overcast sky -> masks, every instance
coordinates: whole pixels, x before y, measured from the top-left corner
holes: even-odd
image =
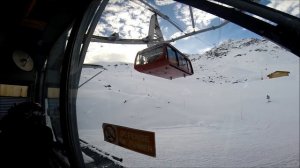
[[[94,33],[95,35],[108,36],[115,32],[118,32],[120,38],[135,39],[140,39],[145,37],[148,35],[149,23],[152,12],[144,8],[144,5],[137,1],[111,0],[105,9],[97,27]],[[181,51],[185,53],[192,54],[202,53],[219,44],[230,39],[253,38],[260,38],[259,36],[245,29],[234,24],[230,23],[223,27],[215,30],[190,37],[171,43]],[[151,5],[165,14],[175,22],[183,29],[185,33],[195,31],[217,25],[223,22],[224,20],[218,17],[192,7],[195,24],[195,30],[192,26],[191,18],[189,8],[187,5],[182,4],[169,0],[151,0],[148,1]],[[84,63],[98,63],[102,61],[123,62],[133,63],[136,53],[146,47],[146,45],[121,45],[97,43],[91,43]],[[298,17],[300,17],[300,9],[299,0],[261,0],[261,3],[276,9],[280,10]],[[165,20],[159,17],[158,20],[165,40],[173,38],[182,34],[181,32]]]

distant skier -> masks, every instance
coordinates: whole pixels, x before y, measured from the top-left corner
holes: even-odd
[[[266,98],[268,103],[271,102],[270,97],[267,93],[267,97]]]

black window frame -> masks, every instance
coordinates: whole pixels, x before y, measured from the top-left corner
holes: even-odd
[[[166,45],[166,51],[168,60],[170,64],[175,66],[178,67],[179,67],[179,61],[178,57],[177,52],[174,48],[168,45]],[[172,60],[171,59],[170,60],[171,56],[169,52],[169,48],[170,49],[174,52],[174,55],[176,60],[176,64],[174,64]]]

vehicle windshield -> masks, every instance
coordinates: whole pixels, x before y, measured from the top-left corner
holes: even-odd
[[[83,68],[80,79],[77,101],[77,115],[79,136],[82,141],[84,147],[88,146],[103,157],[112,160],[118,165],[128,167],[295,167],[299,166],[299,57],[293,54],[282,47],[244,28],[232,23],[228,23],[220,28],[184,38],[170,43],[190,59],[195,74],[171,80],[139,72],[134,69],[134,61],[138,52],[149,47],[145,44],[116,44],[104,42],[91,42],[88,49],[84,64],[91,64],[102,65],[97,68]],[[104,37],[113,41],[119,39],[147,39],[150,19],[153,14],[146,5],[138,1],[109,1],[98,23],[94,35]],[[187,33],[219,25],[224,22],[222,18],[174,1],[162,1],[156,0],[146,2],[169,17],[183,32],[161,17],[157,17],[164,40],[173,39]],[[155,133],[155,142],[156,156],[152,157],[105,141],[103,123],[111,124]],[[279,9],[295,16],[299,17],[299,1],[269,1],[263,0],[258,2]],[[83,149],[85,164],[90,165],[98,159]]]

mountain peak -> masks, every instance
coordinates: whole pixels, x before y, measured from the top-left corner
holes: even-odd
[[[194,61],[197,59],[204,58],[210,59],[221,58],[230,55],[234,50],[234,53],[238,53],[234,56],[248,55],[246,54],[253,51],[258,52],[266,52],[271,50],[278,49],[282,50],[283,48],[279,46],[278,46],[271,42],[265,39],[251,38],[247,38],[243,39],[235,40],[230,39],[221,43],[221,44],[202,54],[198,54],[198,58],[194,54],[192,61]]]

